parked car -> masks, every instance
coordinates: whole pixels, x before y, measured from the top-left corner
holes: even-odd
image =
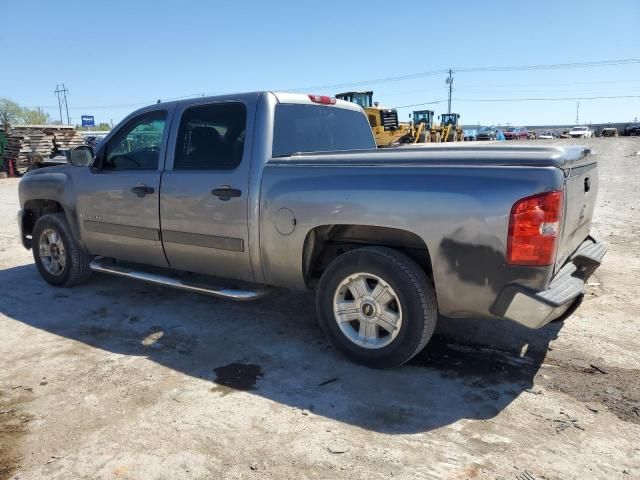
[[[540,134],[537,138],[542,139],[553,139],[559,137],[553,132],[547,131],[545,131]]]
[[[478,130],[474,129],[465,129],[463,133],[464,141],[475,141],[478,133]]]
[[[616,137],[618,136],[618,132],[617,128],[613,127],[606,127],[601,129],[601,136],[604,137]]]
[[[568,133],[569,137],[574,138],[591,138],[593,135],[593,133],[588,127],[584,126],[574,126]]]
[[[506,140],[515,140],[528,139],[529,134],[527,129],[523,127],[509,127],[503,130],[503,132]]]
[[[85,145],[72,149],[67,165],[35,170],[24,175],[20,183],[20,237],[24,246],[32,249],[36,267],[46,282],[62,288],[86,282],[92,270],[234,300],[253,300],[269,292],[268,286],[315,291],[319,324],[336,348],[357,362],[377,368],[401,365],[420,351],[432,336],[438,317],[503,318],[534,329],[573,311],[584,294],[585,282],[600,264],[606,248],[589,234],[598,185],[597,159],[584,147],[515,147],[473,144],[464,149],[445,145],[402,149],[377,149],[367,117],[359,105],[324,96],[261,92],[158,103],[132,113],[113,130],[96,151]],[[223,285],[206,280],[215,276]]]
[[[636,124],[632,125],[626,126],[624,132],[626,136],[635,136],[640,135],[640,124]]]
[[[477,137],[476,135],[476,140],[480,141],[485,140],[496,140],[497,132],[496,128],[494,127],[482,127],[478,132]]]
[[[84,137],[84,144],[90,146],[95,149],[93,150],[97,149],[100,143],[105,137],[107,135],[88,135]]]

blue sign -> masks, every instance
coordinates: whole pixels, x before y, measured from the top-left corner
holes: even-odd
[[[95,126],[94,117],[95,116],[83,115],[81,117],[82,126],[85,127],[93,127]]]

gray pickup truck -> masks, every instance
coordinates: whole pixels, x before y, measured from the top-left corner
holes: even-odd
[[[87,280],[93,270],[237,300],[257,299],[272,287],[315,290],[319,324],[336,347],[355,361],[375,368],[401,365],[421,350],[432,336],[438,317],[505,318],[535,329],[572,312],[583,295],[585,281],[599,265],[606,249],[589,235],[598,182],[597,159],[584,147],[469,145],[377,149],[366,117],[359,106],[323,96],[261,92],[159,103],[132,113],[116,127],[94,153],[87,145],[71,150],[68,165],[31,171],[21,180],[19,225],[24,246],[32,249],[37,268],[49,284],[68,287]]]

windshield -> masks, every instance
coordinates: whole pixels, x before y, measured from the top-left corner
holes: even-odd
[[[585,127],[575,127],[571,130],[576,131],[585,131],[588,129]]]
[[[479,133],[491,133],[494,129],[491,127],[482,127],[479,131]]]
[[[509,127],[504,131],[509,132],[514,132],[518,129],[515,127]]]
[[[429,113],[423,112],[415,112],[414,115],[414,121],[417,123],[421,122],[430,123],[430,117]]]
[[[376,146],[368,120],[362,112],[340,108],[316,105],[280,104],[276,106],[272,157],[285,156],[300,152],[320,152],[365,149],[375,149]]]

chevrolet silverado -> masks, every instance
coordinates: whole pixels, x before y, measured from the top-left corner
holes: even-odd
[[[336,348],[358,363],[380,368],[402,365],[421,350],[431,338],[437,321],[453,317],[503,318],[535,329],[572,312],[582,297],[586,280],[600,264],[606,248],[589,234],[598,186],[597,158],[585,147],[481,145],[431,146],[377,149],[362,107],[327,96],[258,92],[155,104],[132,113],[120,123],[96,149],[84,145],[71,150],[68,165],[33,170],[21,179],[19,224],[23,245],[31,249],[40,275],[52,285],[68,287],[88,280],[92,270],[235,300],[258,299],[272,287],[314,290],[319,323]]]

